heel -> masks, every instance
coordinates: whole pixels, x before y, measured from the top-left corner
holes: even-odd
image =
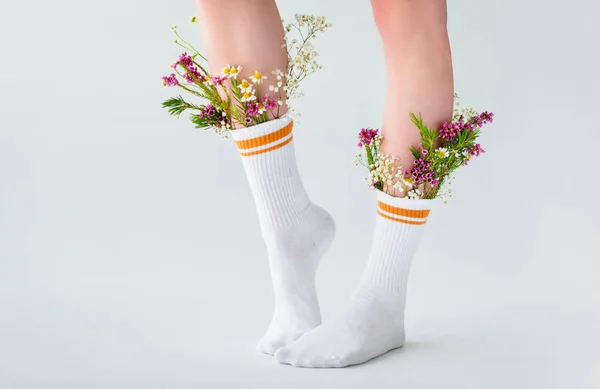
[[[318,247],[316,247],[319,256],[323,256],[327,252],[331,246],[335,237],[336,229],[336,224],[331,214],[319,206],[315,205],[315,209],[317,216],[317,228],[315,228],[315,234],[317,234],[315,241],[318,242]]]

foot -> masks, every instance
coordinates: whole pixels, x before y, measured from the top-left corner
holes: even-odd
[[[405,340],[404,325],[404,295],[376,287],[363,288],[355,295],[350,306],[343,315],[336,320],[325,324],[306,334],[297,341],[288,346],[279,349],[274,356],[278,362],[300,367],[325,368],[339,367],[360,364],[403,345]]]
[[[305,333],[318,326],[322,322],[315,287],[315,274],[322,257],[332,243],[335,230],[335,225],[330,215],[321,208],[311,203],[306,211],[305,216],[297,223],[283,229],[263,233],[268,251],[271,276],[273,281],[275,300],[274,314],[266,333],[257,346],[261,352],[272,355],[280,348],[292,343]]]

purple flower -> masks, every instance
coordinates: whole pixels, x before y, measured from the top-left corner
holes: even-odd
[[[252,119],[250,117],[246,117],[244,120],[245,124],[249,125],[250,124],[252,123]]]
[[[463,120],[459,120],[456,122],[445,122],[439,130],[439,135],[446,141],[450,141],[464,129],[464,124]]]
[[[452,141],[457,135],[466,130],[471,131],[475,129],[483,126],[484,124],[493,122],[493,118],[494,114],[486,111],[481,113],[482,114],[475,115],[470,118],[465,122],[464,117],[460,116],[455,122],[445,122],[439,130],[440,137],[446,141]]]
[[[194,63],[192,58],[188,53],[184,53],[180,55],[177,61],[173,64],[173,68],[174,68],[179,65],[181,65],[187,68],[193,67]]]
[[[175,74],[173,72],[171,75],[162,77],[163,83],[163,85],[168,86],[178,86],[179,84]]]
[[[228,79],[227,78],[226,76],[213,76],[212,79],[213,85],[218,86],[216,85],[220,85],[222,86],[224,81]]]
[[[478,157],[481,154],[485,153],[485,150],[481,148],[481,145],[479,144],[475,144],[474,146],[466,150],[470,156]]]
[[[277,104],[276,100],[271,98],[267,95],[263,98],[263,103],[265,108],[269,110],[273,110],[273,109],[277,108]]]
[[[432,184],[437,180],[434,176],[435,172],[431,168],[431,162],[427,161],[422,157],[415,161],[413,167],[410,172],[411,177],[412,176],[415,185],[419,185],[425,182]]]
[[[187,81],[189,83],[193,83],[197,80],[202,81],[204,81],[204,78],[197,68],[194,66],[190,66],[192,67],[187,68],[189,72],[184,72],[183,76]]]
[[[204,111],[204,115],[211,117],[215,115],[216,111],[216,109],[213,105],[209,104],[205,106]]]
[[[254,102],[249,102],[247,105],[247,111],[249,116],[254,116],[258,115],[259,108],[258,103],[253,101]]]
[[[478,127],[482,127],[484,124],[493,122],[493,118],[494,114],[486,111],[481,113],[470,118],[468,123],[467,124],[472,130],[474,126]]]
[[[494,113],[493,113],[485,111],[479,115],[481,119],[485,123],[492,123],[493,121]]]
[[[362,128],[360,132],[359,133],[359,140],[358,147],[362,147],[364,145],[369,145],[374,138],[379,134],[379,130],[372,129]]]

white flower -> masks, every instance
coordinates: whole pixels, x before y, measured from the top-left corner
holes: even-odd
[[[404,186],[410,189],[413,187],[413,180],[409,177],[401,177],[400,181],[401,181]]]
[[[239,87],[243,93],[246,92],[251,92],[253,88],[252,89],[252,84],[251,84],[246,80],[245,79],[240,82]]]
[[[275,76],[278,79],[276,80],[281,80],[285,75],[280,69],[277,69],[271,72],[271,74]]]
[[[227,65],[227,67],[223,69],[225,72],[225,69],[229,68],[229,73],[227,76],[231,78],[236,79],[239,75],[241,71],[241,66],[233,66]]]
[[[230,77],[231,75],[231,67],[229,64],[222,69],[222,75],[226,77]]]
[[[418,189],[414,189],[408,192],[408,198],[411,199],[420,199],[421,197],[421,193]]]
[[[263,103],[258,103],[258,114],[263,114],[266,110]]]
[[[268,78],[261,73],[257,71],[255,71],[255,72],[251,77],[252,82],[256,84],[259,84],[264,80]]]
[[[250,89],[250,90],[243,93],[241,100],[243,102],[247,102],[251,101],[256,100],[256,97],[253,89]]]
[[[439,148],[435,150],[435,155],[438,157],[445,158],[449,156],[450,154],[446,148],[442,147]]]

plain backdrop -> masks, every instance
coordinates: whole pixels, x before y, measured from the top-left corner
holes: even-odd
[[[0,23],[0,389],[375,388],[515,388],[592,388],[600,386],[600,282],[598,179],[600,32],[597,22],[600,5],[591,1],[449,0],[449,25],[455,65],[456,89],[465,105],[496,112],[496,122],[486,129],[481,142],[488,153],[457,174],[452,201],[432,215],[412,270],[407,313],[407,345],[365,365],[341,370],[311,370],[281,366],[253,349],[270,320],[272,300],[267,263],[251,195],[237,153],[231,142],[193,128],[186,118],[174,120],[159,104],[175,91],[161,87],[160,78],[180,51],[173,44],[171,24],[200,46],[199,30],[187,22],[194,11],[193,1],[75,0],[2,0]],[[359,128],[380,126],[385,84],[381,45],[368,0],[279,1],[283,18],[299,13],[326,15],[334,27],[316,41],[324,68],[303,84],[305,98],[295,106],[301,114],[295,133],[299,168],[310,196],[334,215],[338,225],[338,236],[317,277],[324,321],[343,309],[358,281],[368,254],[375,213],[374,195],[363,182],[365,172],[353,164]]]

